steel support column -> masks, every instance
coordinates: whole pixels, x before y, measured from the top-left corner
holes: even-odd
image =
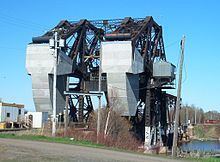
[[[151,128],[151,98],[150,83],[150,78],[148,78],[147,81],[146,97],[145,104],[145,146],[148,147],[150,146],[151,142],[151,134],[150,136]]]

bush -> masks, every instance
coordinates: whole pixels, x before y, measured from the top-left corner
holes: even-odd
[[[101,132],[99,135],[99,144],[102,144],[109,147],[113,147],[128,150],[137,151],[139,146],[141,145],[141,142],[136,139],[132,132],[129,131],[131,126],[128,120],[122,117],[116,112],[112,110],[108,109],[102,109],[101,112]],[[89,117],[88,127],[84,128],[79,128],[69,127],[67,131],[67,136],[76,140],[83,140],[90,141],[96,143],[97,139],[97,134],[96,130],[97,126],[97,112],[95,112]],[[109,121],[106,133],[106,135],[104,131],[106,126],[106,121],[110,110],[110,112]],[[57,135],[59,136],[63,136],[63,129],[61,129]]]

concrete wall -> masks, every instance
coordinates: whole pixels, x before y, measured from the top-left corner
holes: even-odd
[[[102,42],[101,46],[102,58],[102,72],[105,73],[129,73],[136,74],[140,73],[144,71],[144,68],[143,59],[139,52],[135,49],[133,54],[132,46],[132,42],[130,41],[113,41],[109,42]]]
[[[110,105],[114,110],[118,112],[123,116],[134,116],[136,112],[136,108],[138,100],[139,94],[138,95],[139,82],[139,78],[137,74],[136,75],[132,74],[124,73],[108,73],[107,76],[107,82],[108,94]]]
[[[27,46],[26,57],[26,68],[29,75],[31,75],[32,83],[32,89],[34,102],[36,111],[41,112],[47,112],[52,115],[52,108],[53,86],[53,72],[54,62],[53,49],[50,49],[49,44],[30,44]],[[72,72],[72,63],[71,59],[67,56],[61,50],[59,53],[57,71],[57,114],[63,112],[64,107],[65,103],[65,97],[63,93],[65,89],[66,85],[66,74],[68,74]]]
[[[144,68],[143,59],[139,52],[135,48],[133,51],[131,41],[112,41],[110,42],[102,42],[101,47],[102,72],[107,74],[107,85],[109,101],[114,110],[118,111],[122,116],[134,116],[136,112],[137,105],[139,97],[138,91],[139,85],[139,78],[138,74],[143,72]]]

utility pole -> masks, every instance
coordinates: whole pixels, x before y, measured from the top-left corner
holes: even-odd
[[[54,36],[54,69],[53,84],[53,113],[52,128],[52,137],[55,137],[56,135],[56,90],[57,84],[56,86],[57,82],[57,62],[58,46],[58,35],[57,31],[55,31]]]
[[[186,120],[187,118],[187,123],[186,123],[188,127],[189,121],[189,114],[188,107],[186,107],[186,112],[187,116]]]
[[[68,109],[69,99],[69,95],[66,95],[66,108],[65,112],[64,125],[64,136],[66,137],[67,136],[67,132],[68,118]],[[67,75],[66,88],[67,93],[69,90],[69,78]]]
[[[99,102],[98,110],[97,119],[97,143],[99,143],[99,139],[101,127],[101,96],[102,95],[98,96]],[[99,84],[98,89],[99,93],[101,93],[101,82],[102,78],[101,80],[102,75],[101,77],[102,72],[101,65],[102,65],[101,62],[102,58],[101,57],[101,51],[100,54],[100,58],[99,73],[99,82],[98,80]]]
[[[176,110],[175,115],[174,132],[173,143],[172,152],[172,156],[175,157],[177,156],[177,148],[178,132],[179,118],[180,104],[181,98],[181,94],[182,78],[182,73],[184,57],[184,51],[185,41],[185,37],[184,35],[181,41],[181,56],[180,60],[179,75],[178,86],[177,95]]]
[[[194,122],[196,126],[197,123],[197,111],[195,107],[195,119]]]

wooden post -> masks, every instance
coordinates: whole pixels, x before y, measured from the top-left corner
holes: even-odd
[[[99,138],[101,131],[101,96],[98,96],[99,104],[98,109],[97,124],[97,143],[99,143]],[[101,67],[102,63],[102,56],[100,51],[100,57],[99,72],[99,79],[98,84],[99,82],[98,87],[98,92],[101,93],[101,87],[102,75],[102,71]]]
[[[180,60],[179,75],[178,86],[177,95],[176,110],[175,115],[174,132],[173,143],[172,152],[172,156],[175,157],[177,156],[177,148],[178,134],[179,118],[180,104],[181,98],[181,94],[182,78],[182,73],[184,57],[184,49],[185,41],[185,37],[184,35],[181,41],[181,56]]]
[[[66,107],[64,121],[64,136],[66,137],[67,136],[67,132],[68,120],[68,111],[69,99],[69,95],[66,95]],[[67,93],[69,90],[69,78],[67,75],[66,88]]]

